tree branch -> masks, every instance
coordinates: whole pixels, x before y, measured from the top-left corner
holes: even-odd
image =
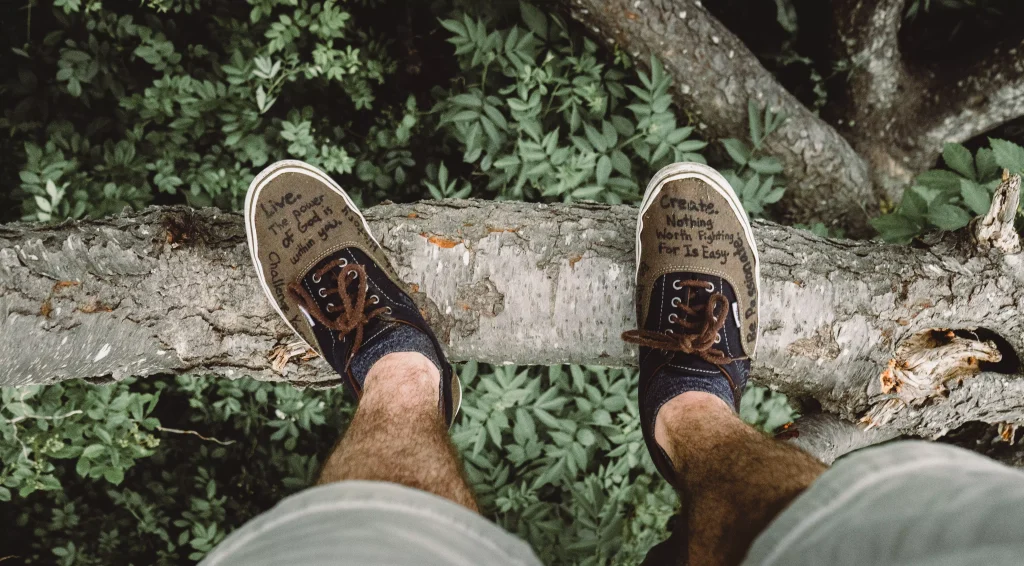
[[[0,385],[46,383],[75,378],[114,378],[190,372],[331,385],[338,379],[320,359],[307,359],[290,345],[296,339],[270,307],[252,272],[240,216],[171,206],[95,221],[50,226],[11,224],[0,228]],[[900,346],[933,329],[948,329],[998,350],[1001,361],[995,366],[967,363],[942,387],[919,387],[920,395],[894,410],[880,429],[935,438],[967,421],[1024,423],[1024,385],[1017,360],[1024,347],[1024,256],[994,249],[979,253],[966,230],[925,249],[861,242],[819,239],[811,233],[757,221],[754,226],[762,263],[761,335],[753,378],[798,399],[813,399],[826,411],[853,422],[893,397],[883,391],[883,375],[893,362],[915,369],[940,364],[948,349],[918,347],[904,360]],[[634,366],[636,351],[619,339],[620,333],[634,325],[633,284],[636,209],[628,206],[527,204],[514,202],[445,201],[373,207],[367,218],[454,360],[525,364],[575,363]]]
[[[899,432],[891,429],[881,428],[866,429],[851,422],[826,413],[817,413],[799,419],[785,430],[775,436],[780,439],[786,440],[813,455],[825,464],[830,465],[841,456],[862,448],[892,440],[900,436]]]
[[[894,152],[894,139],[903,135],[908,105],[916,105],[922,89],[915,84],[904,62],[899,43],[899,37],[906,0],[835,0],[833,4],[833,23],[836,30],[836,59],[849,67],[845,94],[837,106],[842,109],[838,122],[839,130],[858,153],[868,161],[872,181],[891,202],[898,202],[904,188],[918,171],[909,169],[900,152]]]
[[[963,142],[1024,114],[1024,39],[998,45],[981,56],[973,56],[960,61],[945,62],[928,70],[925,77],[926,94],[919,114],[923,119],[912,133],[911,144],[922,151],[929,150],[933,160],[946,142]]]
[[[899,45],[898,36],[901,27],[906,0],[834,0],[833,5],[834,24],[836,31],[838,58],[849,62],[850,68],[849,85],[849,101],[853,110],[848,119],[867,121],[871,119],[873,127],[889,128],[889,124],[876,124],[872,117],[879,112],[888,114],[908,77]]]
[[[749,137],[747,103],[751,99],[789,117],[784,125],[767,140],[766,149],[782,161],[790,188],[785,201],[788,220],[803,222],[821,221],[850,227],[854,233],[864,233],[868,216],[875,211],[878,201],[871,184],[866,163],[834,129],[812,113],[780,85],[738,38],[716,19],[696,0],[568,0],[573,16],[607,41],[630,53],[637,62],[647,61],[652,54],[658,57],[675,80],[675,98],[685,110],[693,112],[702,132],[711,138],[734,137],[745,139]]]

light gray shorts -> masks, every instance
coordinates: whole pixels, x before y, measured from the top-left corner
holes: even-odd
[[[861,451],[839,461],[779,515],[753,545],[744,565],[821,566],[864,565],[1024,565],[1024,474],[966,450],[922,442],[900,442]],[[541,563],[526,543],[482,517],[448,500],[417,490],[383,482],[346,481],[312,488],[290,497],[228,536],[202,563],[208,566],[247,566],[309,564],[430,565],[536,565]]]

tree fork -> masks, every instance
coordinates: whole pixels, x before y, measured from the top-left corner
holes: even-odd
[[[607,43],[612,43],[627,52],[641,65],[653,54],[658,57],[674,80],[673,96],[682,108],[692,113],[701,133],[711,139],[731,137],[749,138],[747,106],[749,100],[788,116],[782,127],[765,140],[767,152],[778,157],[783,164],[788,186],[785,215],[792,222],[812,223],[818,221],[846,228],[853,235],[870,233],[866,220],[877,212],[880,194],[875,194],[867,163],[836,130],[809,110],[783,87],[750,50],[697,0],[563,0],[576,18]]]
[[[850,422],[885,413],[874,425],[886,432],[935,438],[967,422],[1024,423],[1024,380],[1020,379],[1019,355],[1024,347],[1024,257],[991,244],[1004,242],[992,222],[980,221],[968,229],[917,247],[821,238],[804,231],[755,220],[754,229],[762,261],[761,335],[753,379]],[[0,228],[0,385],[51,383],[71,378],[106,379],[189,372],[330,386],[337,378],[323,361],[310,356],[269,306],[252,269],[240,215],[209,209],[155,207],[111,218],[58,225],[10,224]],[[369,222],[454,360],[525,364],[571,363],[634,366],[636,351],[618,337],[635,324],[633,298],[635,207],[590,204],[552,205],[468,200],[376,206],[366,211]],[[881,378],[894,366],[913,374],[918,397],[907,399]],[[927,387],[927,367],[951,367],[949,355],[965,361],[953,374],[957,379]],[[963,355],[964,345],[986,351],[986,360]],[[948,335],[956,336],[958,347],[950,349]]]

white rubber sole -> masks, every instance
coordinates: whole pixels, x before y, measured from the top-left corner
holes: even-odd
[[[306,175],[324,183],[333,191],[342,197],[347,205],[359,218],[366,232],[377,247],[382,248],[372,232],[364,216],[344,190],[329,176],[317,167],[298,160],[282,160],[272,164],[259,173],[249,185],[244,205],[244,217],[248,246],[260,285],[271,305],[297,337],[311,349],[315,350],[292,325],[279,306],[265,279],[263,267],[258,255],[258,243],[255,237],[255,220],[253,212],[253,206],[262,190],[277,176],[286,173],[297,173]],[[462,400],[461,380],[453,370],[453,400],[454,408],[453,417],[458,414]]]
[[[727,180],[717,171],[709,166],[693,162],[681,162],[665,166],[655,174],[646,188],[639,210],[636,233],[636,270],[634,278],[636,282],[640,264],[641,244],[640,234],[643,228],[643,218],[645,213],[660,193],[662,188],[667,182],[689,178],[696,178],[703,181],[726,199],[734,213],[740,218],[747,238],[750,243],[754,258],[755,282],[757,293],[756,303],[759,313],[761,292],[760,285],[760,262],[756,244],[748,216],[738,197]],[[759,336],[760,315],[758,317],[757,335]]]

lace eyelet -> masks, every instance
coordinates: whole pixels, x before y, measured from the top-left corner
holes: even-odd
[[[376,295],[371,295],[370,300],[371,298],[371,304],[378,304],[380,301],[379,297]]]
[[[389,315],[392,314],[392,310],[391,307],[385,307],[385,311],[384,312]]]
[[[721,342],[721,336],[716,334],[714,341],[715,344],[717,344]]]
[[[348,265],[348,260],[344,258],[343,258],[339,261],[341,262],[339,265],[340,267],[344,267]]]
[[[315,273],[314,273],[311,279],[313,283],[320,283],[322,278],[319,274]]]
[[[675,332],[671,329],[667,329],[666,328],[665,333],[669,334],[673,334]]]
[[[715,286],[712,282],[708,282],[708,286],[707,291],[713,293],[715,290]]]
[[[682,288],[681,281],[679,280],[675,280],[672,285],[672,288],[676,290],[681,290]]]
[[[327,291],[327,289],[325,288],[320,288],[318,292],[318,295],[322,298],[326,297]]]
[[[676,307],[678,307],[681,303],[681,299],[678,297],[673,297],[671,301],[671,306]]]
[[[326,307],[325,310],[330,313],[331,311],[332,313],[335,305],[334,304],[329,302]]]
[[[670,324],[678,321],[678,316],[674,313],[670,313],[670,314],[667,318],[667,319]]]
[[[358,272],[356,271],[352,271],[350,272],[351,274],[353,279],[357,279],[358,277]]]

